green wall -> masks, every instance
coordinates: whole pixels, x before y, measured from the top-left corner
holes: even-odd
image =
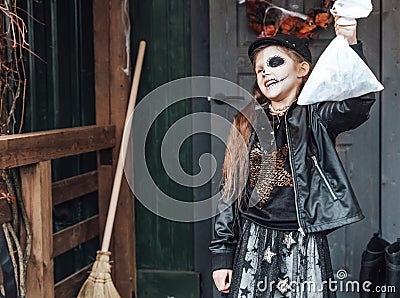
[[[28,30],[28,41],[31,49],[40,59],[26,52],[25,56],[27,77],[27,91],[24,128],[24,132],[81,126],[95,124],[94,68],[92,0],[49,0],[43,1],[27,0],[18,2]],[[93,193],[59,205],[53,208],[53,230],[58,231],[93,215],[98,213],[97,198],[97,193]],[[96,251],[99,247],[99,241],[97,237],[55,258],[54,270],[55,274],[55,282],[76,271],[93,261],[96,255]],[[52,161],[52,179],[55,181],[90,171],[95,170],[97,165],[95,152]],[[24,15],[23,10],[29,13]]]

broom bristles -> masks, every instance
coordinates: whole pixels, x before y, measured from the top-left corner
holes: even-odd
[[[111,266],[109,262],[109,256],[112,254],[109,252],[97,251],[96,261],[94,263],[90,274],[88,278],[83,285],[77,296],[79,298],[116,298],[120,298],[120,296],[112,281],[111,276]]]

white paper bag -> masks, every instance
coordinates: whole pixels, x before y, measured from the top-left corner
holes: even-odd
[[[384,88],[369,68],[353,49],[349,45],[343,36],[337,36],[331,42],[320,57],[298,98],[298,105],[304,105],[327,101],[340,101],[346,99],[360,96],[370,92],[380,91]]]

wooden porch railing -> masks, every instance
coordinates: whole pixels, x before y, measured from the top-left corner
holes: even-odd
[[[33,232],[32,251],[27,270],[27,297],[74,297],[82,283],[86,278],[91,265],[85,267],[54,285],[53,258],[99,235],[100,228],[99,215],[95,215],[76,224],[53,234],[52,229],[52,207],[89,193],[99,190],[97,170],[52,183],[51,176],[51,160],[69,156],[112,148],[115,144],[115,127],[108,125],[90,126],[6,136],[0,136],[0,169],[20,167],[23,197]]]

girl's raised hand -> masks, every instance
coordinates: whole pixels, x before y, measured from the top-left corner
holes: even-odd
[[[340,25],[336,22],[342,17],[338,16],[335,16],[335,29],[336,35],[340,35],[344,36],[347,41],[348,41],[349,45],[352,45],[357,43],[356,29],[357,29],[357,21],[353,21],[355,22],[353,24],[345,25]]]
[[[220,269],[213,271],[213,278],[216,286],[219,291],[223,293],[229,293],[229,289],[231,284],[232,274],[232,270],[230,269]]]

